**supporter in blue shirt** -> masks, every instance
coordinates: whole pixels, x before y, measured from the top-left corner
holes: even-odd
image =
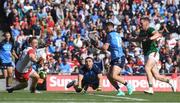
[[[62,73],[71,73],[71,67],[69,63],[68,65],[68,60],[69,59],[65,58],[62,60],[62,64],[61,62],[59,69],[61,70],[58,70]]]
[[[18,58],[14,50],[13,49],[14,45],[13,47],[13,40],[12,42],[11,38],[12,40],[11,35],[8,31],[4,36],[5,36],[5,40],[3,40],[0,44],[0,55],[1,69],[3,70],[3,74],[6,79],[6,85],[7,89],[9,87],[11,82],[12,82],[13,76],[12,78],[13,68],[13,64],[12,55],[14,55],[16,59],[17,58]]]
[[[20,29],[19,31],[18,26],[13,26],[15,27],[12,27],[11,31],[13,39],[16,40],[17,37],[20,33]]]
[[[96,22],[99,18],[98,13],[97,15],[97,10],[95,8],[94,13],[95,14],[91,16],[91,18],[93,21],[93,23],[97,23]]]
[[[133,69],[127,65],[126,65],[124,69],[123,69],[121,73],[123,74],[121,75],[129,75],[129,76],[133,75]]]

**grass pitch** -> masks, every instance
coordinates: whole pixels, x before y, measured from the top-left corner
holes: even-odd
[[[130,95],[122,96],[124,97],[116,96],[116,92],[92,92],[84,93],[66,92],[48,92],[44,91],[39,94],[33,94],[28,92],[30,91],[16,91],[10,94],[4,91],[5,92],[0,92],[0,103],[61,103],[77,103],[81,102],[85,103],[89,102],[94,103],[98,102],[109,103],[115,102],[124,103],[150,103],[154,102],[159,103],[165,102],[168,103],[172,102],[176,103],[180,103],[180,92],[175,93],[169,92],[157,92],[153,95],[144,94],[143,92],[136,92],[129,96]]]

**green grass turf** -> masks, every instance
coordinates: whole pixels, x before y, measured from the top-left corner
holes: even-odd
[[[98,92],[84,93],[86,94],[80,93],[78,94],[74,92],[42,92],[39,94],[34,94],[30,93],[27,91],[16,91],[13,93],[9,94],[6,92],[0,92],[0,103],[40,103],[57,103],[61,102],[62,103],[69,102],[73,103],[82,102],[89,102],[93,103],[98,102],[107,102],[112,103],[110,102],[133,103],[142,103],[161,102],[167,102],[165,103],[175,102],[180,103],[180,92],[174,93],[170,92],[166,92],[162,93],[163,92],[157,92],[153,95],[144,94],[143,92],[136,92],[130,96],[128,95],[122,97],[116,96],[116,92]]]

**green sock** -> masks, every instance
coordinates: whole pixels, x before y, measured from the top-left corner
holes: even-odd
[[[149,83],[149,87],[153,87],[152,83]]]

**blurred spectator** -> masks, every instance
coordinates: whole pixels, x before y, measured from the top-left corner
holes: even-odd
[[[161,68],[159,72],[161,72],[159,73],[164,75],[168,73],[168,69],[167,71],[166,67],[164,63],[162,63]]]
[[[167,62],[165,64],[166,71],[167,69],[169,74],[172,70],[173,68],[173,63],[171,57],[167,57]]]
[[[79,34],[77,34],[77,37],[74,41],[74,46],[78,48],[81,48],[83,44],[82,40],[81,39],[81,35]]]
[[[64,1],[60,0],[7,0],[4,6],[4,11],[5,9],[9,28],[11,29],[11,33],[15,43],[15,49],[17,54],[21,55],[21,51],[29,45],[27,41],[29,37],[34,36],[38,37],[39,45],[39,49],[43,48],[47,51],[43,54],[45,64],[44,68],[48,68],[48,73],[58,72],[57,68],[53,65],[58,64],[59,58],[63,60],[68,57],[68,64],[72,64],[71,65],[69,73],[75,70],[71,68],[78,64],[85,64],[85,59],[88,55],[92,55],[97,63],[100,64],[100,69],[109,68],[109,64],[110,60],[106,53],[101,52],[97,52],[99,48],[107,41],[105,29],[105,24],[108,20],[115,24],[115,30],[120,34],[123,39],[124,51],[126,55],[126,59],[131,58],[134,66],[130,67],[128,62],[125,70],[131,67],[134,75],[140,75],[144,73],[144,63],[143,56],[142,47],[140,43],[130,43],[126,40],[130,37],[135,37],[139,35],[141,27],[140,26],[140,18],[146,16],[151,19],[151,26],[160,32],[163,36],[159,41],[160,60],[162,64],[162,69],[161,67],[160,72],[165,73],[170,73],[174,71],[173,68],[171,71],[172,64],[176,62],[179,66],[179,49],[180,45],[179,41],[180,27],[180,5],[179,0],[108,0],[97,0],[93,1],[83,0],[68,0]],[[177,72],[180,72],[180,71],[177,65],[176,67]],[[172,57],[171,60],[166,57],[168,56]],[[74,60],[79,62],[76,64]]]
[[[62,60],[62,63],[59,62],[61,61],[57,61],[61,64],[59,64],[59,69],[60,73],[71,73],[70,69],[71,70],[70,64],[68,64],[68,60],[69,59],[65,58]]]
[[[125,65],[125,67],[122,71],[122,75],[132,76],[133,75],[133,71],[131,67],[129,65]]]

